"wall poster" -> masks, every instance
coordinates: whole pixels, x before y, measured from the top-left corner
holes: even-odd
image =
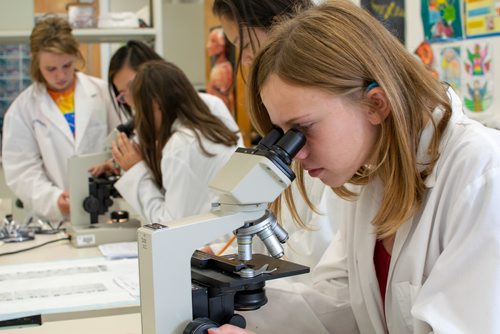
[[[465,19],[466,23],[465,25],[466,35],[470,37],[475,37],[485,35],[496,34],[500,34],[500,0],[483,0],[479,1],[475,0],[464,0],[465,4]]]
[[[460,39],[463,37],[462,26],[462,21],[461,0],[422,0],[421,13],[424,30],[424,35],[426,40],[431,40]]]
[[[384,26],[404,44],[405,42],[405,0],[361,0],[361,6],[367,10],[380,21],[384,24]]]

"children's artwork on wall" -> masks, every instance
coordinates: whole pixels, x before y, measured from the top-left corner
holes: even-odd
[[[455,39],[459,39],[463,37],[462,26],[462,17],[461,4],[460,0],[422,0],[421,11],[425,39],[434,41],[438,40]]]
[[[436,69],[435,66],[434,55],[434,51],[432,47],[429,43],[424,41],[419,45],[415,51],[415,53],[425,66],[427,70],[431,72],[431,73],[435,78],[439,78],[439,73]]]
[[[488,53],[488,44],[481,45],[480,43],[475,43],[472,48],[466,48],[467,54],[467,58],[464,65],[467,73],[472,76],[482,76],[487,74],[490,70],[491,57]]]
[[[467,89],[464,95],[464,103],[466,110],[470,112],[477,113],[485,112],[491,107],[493,99],[493,93],[491,87],[491,83],[487,80],[483,78],[475,78],[475,79],[468,80],[473,82],[467,82]]]
[[[206,87],[207,93],[217,96],[222,99],[230,111],[234,114],[235,110],[234,100],[233,69],[233,62],[230,61],[234,58],[234,53],[230,44],[227,40],[221,27],[214,27],[209,33],[206,47],[211,60],[211,68],[208,82]]]
[[[492,106],[494,97],[493,90],[493,71],[492,60],[493,58],[492,49],[488,42],[471,41],[463,46],[464,55],[463,60],[463,67],[465,71],[463,77],[464,87],[462,87],[462,93],[465,110],[471,113],[481,113],[486,115],[492,112]]]
[[[500,34],[500,0],[483,0],[479,1],[475,0],[464,0],[465,4],[465,27],[466,35],[470,37],[474,37],[493,34]]]
[[[361,0],[361,6],[368,11],[380,21],[385,24],[383,25],[404,44],[405,42],[405,0]]]
[[[442,48],[439,52],[440,56],[439,69],[439,79],[446,82],[451,85],[453,89],[458,93],[461,89],[461,77],[462,73],[461,68],[461,51],[459,46],[454,47],[446,47]]]
[[[487,36],[485,37],[432,43],[422,42],[415,52],[423,62],[428,70],[440,80],[449,84],[461,98],[464,112],[469,117],[490,127],[500,129],[500,100],[497,96],[499,87],[496,83],[500,77],[500,58],[494,56],[500,54],[500,36]]]

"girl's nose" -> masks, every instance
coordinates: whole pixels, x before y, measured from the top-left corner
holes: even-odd
[[[302,149],[301,148],[297,154],[296,154],[294,159],[299,161],[303,160],[308,156],[307,145],[306,143]]]

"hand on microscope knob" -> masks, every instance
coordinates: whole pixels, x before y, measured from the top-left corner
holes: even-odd
[[[106,161],[97,165],[95,165],[89,168],[89,172],[92,176],[97,177],[104,174],[119,175],[120,175],[121,171],[119,165],[113,160],[115,159],[110,159]]]
[[[226,324],[216,329],[208,329],[208,334],[255,334],[254,332],[247,330],[231,325]]]
[[[138,144],[130,141],[124,133],[119,133],[117,136],[116,141],[112,143],[112,153],[114,161],[125,171],[126,171],[142,160],[143,158]]]
[[[63,191],[65,192],[62,192],[57,201],[57,204],[60,211],[64,216],[69,216],[70,212],[70,205],[69,198],[69,194],[67,191]]]

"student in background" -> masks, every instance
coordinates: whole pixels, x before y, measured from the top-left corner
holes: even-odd
[[[52,17],[38,22],[33,29],[30,38],[31,63],[30,71],[33,84],[18,96],[6,113],[4,122],[3,135],[2,161],[7,184],[12,190],[34,214],[52,220],[59,220],[69,216],[70,209],[68,189],[69,185],[68,158],[74,155],[100,152],[104,147],[104,139],[111,130],[120,123],[120,114],[113,109],[106,82],[77,71],[78,66],[83,64],[83,59],[69,23],[62,18]]]
[[[304,12],[277,28],[273,37],[256,58],[249,80],[251,115],[260,132],[265,133],[274,125],[286,130],[295,127],[306,135],[306,143],[295,158],[309,173],[331,187],[346,200],[344,209],[339,212],[339,230],[313,275],[314,287],[295,284],[288,286],[286,298],[274,299],[268,288],[269,304],[252,327],[262,334],[264,328],[293,333],[496,333],[500,327],[500,320],[494,311],[500,308],[500,210],[500,133],[465,117],[461,100],[449,86],[438,81],[372,16],[348,0],[331,0],[318,7]],[[226,325],[209,333],[250,333]],[[319,322],[324,330],[306,331],[301,325]],[[348,191],[348,183],[361,186],[356,193]]]
[[[238,137],[234,130],[230,129],[220,118],[212,113],[207,104],[195,90],[184,73],[173,64],[160,59],[142,64],[128,88],[128,95],[132,99],[135,111],[134,122],[139,144],[132,142],[123,134],[119,134],[112,150],[114,160],[124,172],[114,186],[129,204],[146,219],[148,223],[165,223],[169,221],[210,211],[212,203],[217,201],[217,195],[207,188],[209,182],[225,164],[236,149]]]
[[[334,216],[325,216],[324,214],[337,211],[338,202],[335,198],[335,194],[321,182],[299,172],[297,180],[290,186],[296,197],[295,205],[287,205],[291,198],[284,198],[273,206],[273,211],[288,232],[290,237],[285,246],[286,259],[309,266],[313,268],[322,256],[336,229]],[[222,27],[229,41],[233,43],[239,50],[237,57],[238,68],[250,66],[259,50],[267,43],[268,35],[275,24],[285,19],[291,18],[301,11],[313,7],[313,2],[309,0],[283,0],[271,1],[249,0],[215,0],[212,8],[214,15],[218,17]],[[289,279],[310,283],[310,275],[298,275]],[[295,185],[305,181],[307,197],[302,193],[304,199],[298,198],[301,189]],[[265,248],[256,240],[255,252],[265,252]]]
[[[132,118],[132,111],[133,103],[128,92],[128,86],[133,79],[140,65],[150,60],[161,60],[162,58],[154,50],[144,43],[139,41],[131,40],[115,51],[110,60],[108,72],[108,83],[115,102],[117,103],[116,107],[125,110],[128,115]]]
[[[135,76],[140,65],[148,61],[155,60],[164,60],[154,50],[142,42],[131,40],[125,45],[119,48],[113,55],[110,61],[108,80],[112,93],[120,109],[125,109],[132,117],[134,106],[134,102],[131,96],[129,87]],[[225,125],[234,132],[238,132],[238,145],[243,147],[243,143],[239,129],[233,117],[221,99],[209,94],[202,93],[198,93],[211,112],[213,114],[222,120]]]
[[[301,11],[313,7],[314,3],[310,0],[279,0],[271,1],[249,0],[215,0],[213,4],[212,10],[215,16],[219,18],[222,27],[229,41],[237,47],[239,51],[237,58],[237,64],[247,66],[251,65],[255,56],[261,48],[265,45],[270,31],[277,22],[284,19],[291,18]]]

